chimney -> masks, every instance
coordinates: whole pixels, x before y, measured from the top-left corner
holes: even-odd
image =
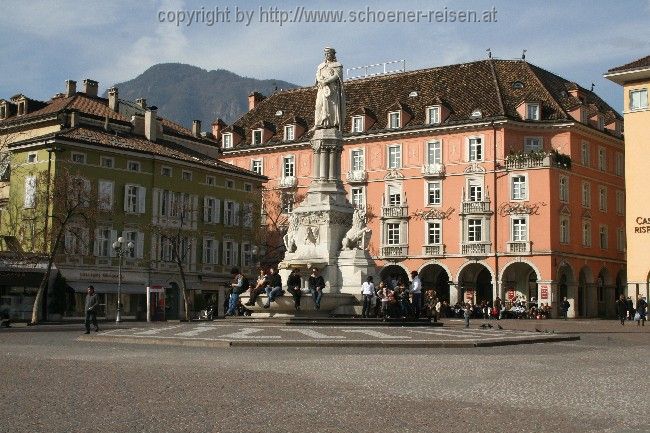
[[[144,129],[146,138],[154,143],[157,139],[158,126],[157,123],[157,109],[153,108],[154,109],[149,109],[145,111],[144,122]]]
[[[193,120],[192,125],[192,135],[195,137],[200,137],[201,135],[201,121],[199,120]]]
[[[119,110],[118,88],[114,87],[113,87],[109,89],[108,90],[108,102],[109,108],[113,111],[118,112]]]
[[[147,108],[147,103],[145,98],[139,98],[135,100],[135,101],[138,106],[143,109],[143,110]]]
[[[131,122],[133,126],[133,133],[140,136],[144,135],[144,116],[140,115],[133,115],[131,118]]]
[[[217,139],[221,139],[221,133],[226,125],[220,118],[217,118],[212,124],[212,132],[213,136]]]
[[[94,80],[88,79],[83,80],[84,86],[84,92],[85,92],[87,96],[93,97],[97,97],[98,95],[98,82]]]
[[[76,92],[76,81],[74,80],[66,80],[65,83],[66,83],[65,96],[68,97],[73,96]]]
[[[253,92],[249,94],[248,99],[248,110],[250,111],[255,108],[258,104],[264,100],[265,98],[261,93],[257,92]]]

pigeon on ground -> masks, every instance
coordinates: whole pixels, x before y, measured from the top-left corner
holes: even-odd
[[[501,325],[497,324],[497,328],[500,330],[503,330],[504,329]]]
[[[535,332],[541,333],[542,331],[537,328],[535,328]]]
[[[487,327],[491,329],[492,328],[494,327],[490,324],[487,324]]]
[[[479,326],[481,327],[479,328],[485,329],[489,326],[485,324],[483,324]]]

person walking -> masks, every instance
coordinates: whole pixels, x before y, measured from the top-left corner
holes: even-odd
[[[267,302],[262,307],[266,309],[270,308],[270,303],[274,301],[278,297],[283,295],[282,286],[282,280],[279,274],[275,270],[274,268],[270,268],[269,273],[267,277],[267,286],[265,287],[265,291],[267,295]]]
[[[372,276],[368,276],[366,280],[362,285],[361,289],[361,293],[363,297],[363,301],[362,316],[364,318],[370,317],[370,310],[375,293],[375,288]]]
[[[634,318],[636,310],[635,310],[631,296],[628,296],[627,301],[628,320],[632,321]]]
[[[97,319],[97,310],[99,303],[98,295],[96,294],[93,286],[89,285],[87,289],[87,295],[85,299],[85,334],[90,334],[90,326],[91,320],[94,327],[95,332],[99,331]]]
[[[310,276],[308,280],[308,288],[312,296],[316,310],[319,310],[325,284],[323,277],[319,274],[319,270],[315,267],[314,267]]]
[[[287,291],[292,294],[294,305],[295,310],[300,310],[300,305],[302,293],[301,288],[301,279],[300,274],[298,268],[294,268],[291,273],[287,279]]]
[[[469,328],[470,318],[472,313],[472,309],[469,303],[465,303],[463,310],[463,315],[465,326],[465,328]]]
[[[637,326],[641,325],[645,327],[646,316],[647,302],[643,296],[640,296],[638,300],[637,299],[637,304],[635,318],[637,322]]]
[[[622,293],[619,298],[616,302],[616,311],[617,317],[622,325],[624,325],[626,319],[628,306],[624,295]]]
[[[231,284],[231,292],[228,305],[228,308],[225,314],[227,316],[235,316],[239,302],[239,298],[242,293],[248,290],[248,281],[240,271],[238,268],[232,268],[231,273],[233,277],[233,281]]]
[[[565,319],[563,320],[567,320],[568,315],[568,311],[570,307],[570,303],[568,301],[566,297],[564,297],[563,300],[560,305],[562,316]]]
[[[422,298],[422,283],[418,274],[418,271],[411,271],[412,281],[411,287],[412,305],[413,314],[416,320],[419,318],[421,312]]]

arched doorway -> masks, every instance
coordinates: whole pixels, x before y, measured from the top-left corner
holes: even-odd
[[[446,270],[440,264],[428,264],[422,268],[419,274],[423,284],[423,288],[426,290],[432,288],[435,290],[440,300],[450,302],[450,288],[449,284],[450,278]]]
[[[493,297],[492,276],[490,270],[484,265],[480,263],[471,263],[463,268],[459,276],[459,283],[461,294],[461,300],[464,301],[479,304],[483,301],[487,301],[492,305]]]
[[[530,264],[523,262],[515,262],[507,265],[502,274],[502,286],[506,295],[506,300],[513,300],[511,298],[522,297],[529,301],[533,298],[537,299],[538,295],[538,290],[537,283],[538,277],[537,273]]]
[[[398,265],[387,265],[381,270],[380,275],[380,280],[388,284],[392,281],[403,281],[407,283],[410,281],[409,275],[407,273],[405,269]]]
[[[556,303],[556,314],[561,315],[560,306],[564,299],[566,298],[569,303],[569,309],[567,313],[567,317],[576,317],[577,313],[577,297],[575,291],[574,274],[571,266],[567,263],[563,263],[558,269],[557,279],[558,281],[558,297]]]
[[[597,307],[597,300],[593,288],[593,276],[590,268],[584,267],[580,269],[578,280],[578,294],[575,308],[577,316],[584,317],[588,317],[589,315],[593,315]]]

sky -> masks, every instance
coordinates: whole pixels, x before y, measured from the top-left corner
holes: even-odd
[[[0,0],[0,53],[2,60],[0,79],[0,98],[8,98],[20,92],[37,99],[47,99],[64,90],[64,80],[91,78],[100,82],[100,93],[113,84],[136,77],[153,64],[167,62],[187,63],[207,69],[226,69],[243,76],[280,79],[303,85],[313,84],[315,67],[322,59],[324,46],[335,47],[339,61],[347,68],[403,59],[408,70],[486,59],[488,47],[494,58],[519,59],[525,48],[526,60],[588,88],[594,83],[596,92],[618,111],[622,110],[622,90],[601,76],[608,69],[650,54],[650,0],[606,1],[406,1],[275,1],[194,1],[168,0],[120,1],[34,0],[26,1]],[[306,22],[306,14],[315,11],[342,11],[345,22]],[[493,22],[450,22],[452,12],[474,10],[482,20],[484,10]],[[391,12],[403,21],[419,15],[419,22],[388,22]],[[188,16],[194,10],[193,21],[178,22],[180,18]],[[296,18],[302,22],[279,22],[281,18]]]

